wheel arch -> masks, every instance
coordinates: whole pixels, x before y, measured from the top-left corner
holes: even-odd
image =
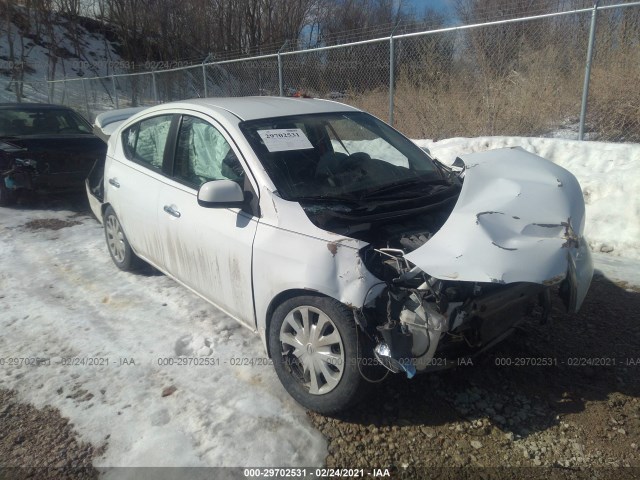
[[[329,298],[336,301],[348,308],[350,307],[338,299],[315,290],[301,289],[288,289],[277,294],[271,301],[266,311],[265,326],[265,336],[264,341],[267,354],[270,359],[271,357],[271,353],[269,345],[269,334],[270,326],[274,312],[284,302],[292,298],[300,296],[312,296],[324,298]],[[354,323],[356,323],[354,317]]]

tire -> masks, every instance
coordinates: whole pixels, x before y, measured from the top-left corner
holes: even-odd
[[[109,252],[114,263],[120,270],[127,271],[133,271],[139,268],[142,262],[134,253],[128,241],[120,223],[112,207],[108,206],[105,212],[103,221],[106,241]]]
[[[332,414],[351,406],[360,399],[367,386],[358,369],[358,363],[362,350],[358,344],[359,340],[353,315],[347,307],[331,298],[316,296],[299,296],[284,301],[274,312],[269,329],[269,345],[274,367],[283,386],[292,397],[305,408],[324,414]]]
[[[6,187],[4,178],[0,177],[0,206],[9,206],[14,204],[16,200],[16,196],[14,191],[10,190]]]

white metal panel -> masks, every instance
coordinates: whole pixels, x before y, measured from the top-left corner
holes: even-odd
[[[516,148],[475,153],[462,157],[466,165],[463,188],[452,213],[442,228],[424,245],[405,257],[428,274],[438,278],[465,281],[509,283],[515,282],[556,283],[566,277],[571,252],[576,250],[570,237],[579,238],[583,232],[585,210],[583,196],[577,180],[570,172],[547,160],[520,149]]]
[[[250,327],[255,329],[251,275],[252,245],[258,223],[258,219],[237,209],[217,208],[207,208],[197,205],[197,191],[168,179],[161,185],[157,206],[158,228],[155,234],[161,241],[161,257],[159,261],[166,271],[207,299]],[[164,206],[169,206],[181,215],[177,217],[164,211]]]
[[[88,182],[85,182],[85,190],[89,204],[91,210],[95,217],[101,224],[103,223],[102,212],[102,202],[92,194]]]
[[[366,243],[319,229],[313,225],[297,202],[286,201],[268,192],[264,192],[260,199],[264,210],[271,210],[272,215],[260,221],[254,243],[254,265],[253,270],[257,324],[259,332],[264,342],[268,320],[267,311],[270,303],[279,294],[288,290],[306,290],[319,293],[334,298],[351,307],[359,308],[363,306],[366,298],[373,298],[381,291],[385,284],[369,272],[363,264],[358,252]]]
[[[105,171],[105,203],[109,203],[116,213],[129,242],[135,252],[155,263],[158,259],[158,239],[153,233],[157,227],[156,205],[158,200],[159,182],[161,175],[126,159],[123,154],[116,159],[108,159]]]

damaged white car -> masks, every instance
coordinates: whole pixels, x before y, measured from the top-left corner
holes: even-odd
[[[358,399],[373,363],[408,375],[440,368],[484,350],[506,337],[518,323],[534,311],[544,319],[550,308],[552,294],[559,294],[570,311],[577,311],[586,295],[594,267],[583,235],[585,208],[580,186],[572,174],[553,163],[520,149],[504,149],[463,156],[451,168],[441,164],[391,127],[365,112],[334,102],[310,99],[256,97],[252,98],[215,98],[171,103],[143,110],[123,122],[110,137],[105,165],[97,165],[86,183],[92,210],[103,223],[108,248],[115,264],[123,270],[133,269],[142,258],[259,334],[284,387],[303,406],[324,413],[337,412]]]

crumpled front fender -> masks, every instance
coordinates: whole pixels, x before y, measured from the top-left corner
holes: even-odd
[[[584,299],[592,277],[593,267],[588,247],[583,237],[585,210],[583,195],[577,179],[568,171],[550,161],[518,148],[510,148],[471,154],[461,157],[466,166],[463,186],[458,200],[450,216],[443,226],[427,243],[404,257],[433,277],[448,280],[503,283],[530,282],[551,286],[561,282],[568,276],[574,292],[571,309],[576,311]]]
[[[567,308],[570,313],[576,313],[580,308],[586,296],[592,279],[594,268],[590,250],[583,237],[581,238],[578,248],[573,249],[569,252],[568,257],[569,268],[566,280],[568,283],[568,297],[566,300]]]

